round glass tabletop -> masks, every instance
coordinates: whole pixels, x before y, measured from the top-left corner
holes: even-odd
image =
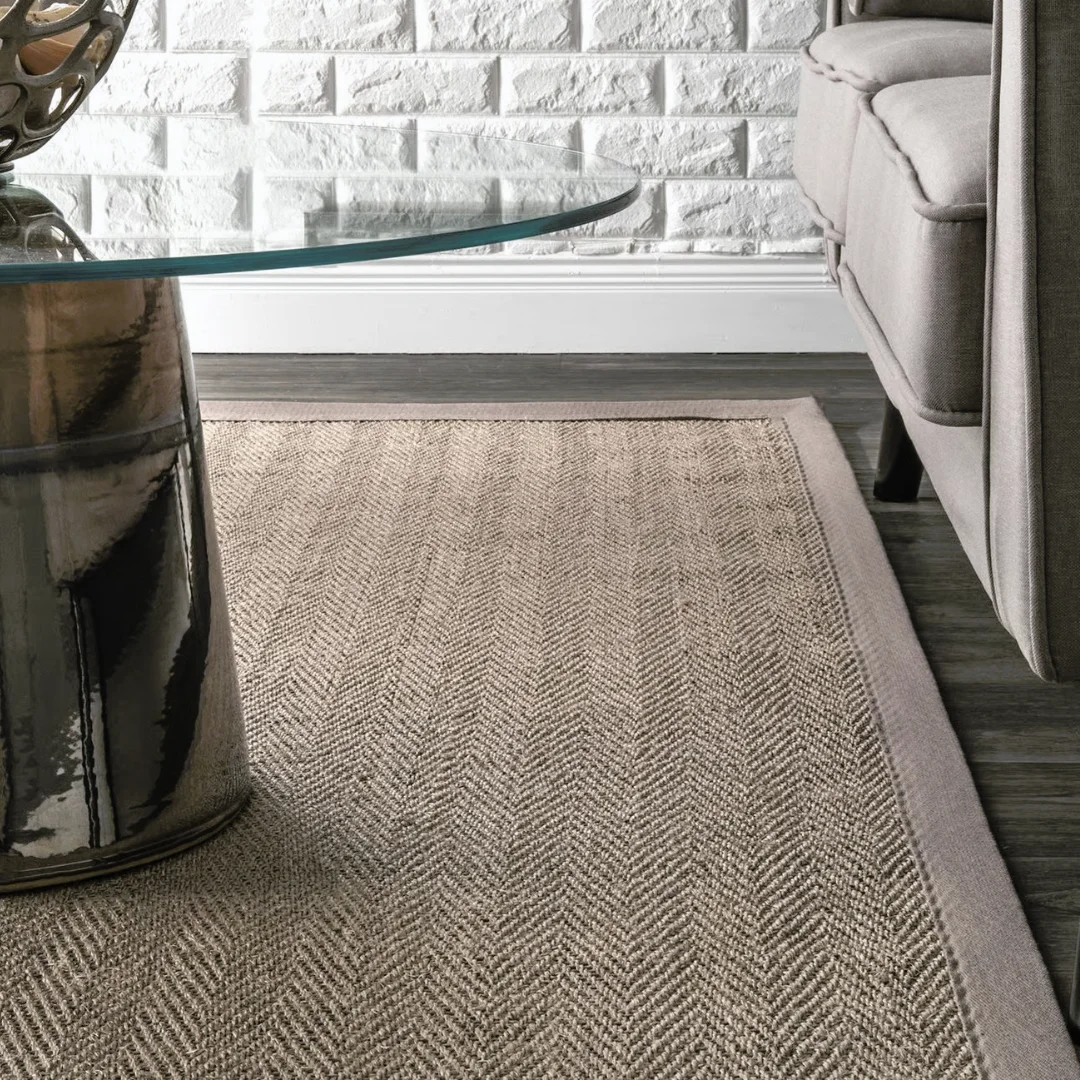
[[[213,171],[96,181],[91,227],[83,236],[63,217],[64,182],[35,176],[33,185],[20,183],[20,171],[0,175],[0,282],[165,277],[345,263],[495,244],[579,226],[619,212],[633,202],[641,190],[635,171],[611,159],[558,147],[503,139],[358,124],[262,120],[245,129],[244,138],[213,146]],[[94,222],[100,212],[111,223],[108,237],[95,237]],[[208,122],[204,138],[214,140],[216,130]],[[32,171],[32,156],[19,164]],[[205,146],[197,159],[206,162]]]

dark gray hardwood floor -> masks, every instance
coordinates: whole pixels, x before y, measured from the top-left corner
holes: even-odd
[[[1063,1007],[1067,1001],[1080,908],[1080,686],[1046,686],[1031,673],[1008,634],[1001,627],[927,481],[917,504],[877,504],[869,495],[884,396],[865,357],[858,355],[604,356],[197,357],[199,384],[203,398],[323,400],[388,402],[744,398],[816,397],[836,429],[862,486],[968,760],[997,840],[1005,856]]]

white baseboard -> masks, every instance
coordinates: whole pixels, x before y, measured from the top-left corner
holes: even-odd
[[[808,257],[752,258],[700,256],[474,256],[412,258],[328,268],[182,279],[193,351],[205,353],[694,353],[863,352],[863,343],[820,259]]]

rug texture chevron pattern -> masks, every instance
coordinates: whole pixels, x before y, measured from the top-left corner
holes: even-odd
[[[256,780],[254,801],[232,828],[200,849],[122,877],[0,900],[0,1073],[9,1078],[278,1077],[698,1080],[1067,1080],[1080,1074],[1043,970],[870,520],[833,433],[811,401],[778,403],[409,407],[210,405],[207,440]]]

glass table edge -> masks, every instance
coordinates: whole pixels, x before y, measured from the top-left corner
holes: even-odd
[[[133,259],[56,263],[0,263],[0,286],[72,281],[150,279],[307,268],[438,253],[534,237],[599,221],[631,206],[642,193],[642,180],[636,175],[633,186],[602,202],[564,212],[470,229],[412,237],[336,245],[200,255],[181,255],[150,259]],[[635,175],[628,170],[627,179]]]

